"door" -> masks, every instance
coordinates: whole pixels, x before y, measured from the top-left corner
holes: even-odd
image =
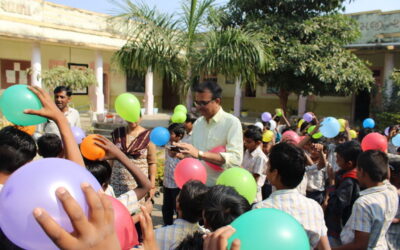
[[[180,104],[180,98],[178,89],[170,83],[170,81],[165,78],[163,80],[163,89],[162,108],[164,110],[173,110],[176,105]]]

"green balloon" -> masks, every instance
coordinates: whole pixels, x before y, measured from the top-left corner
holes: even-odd
[[[234,187],[237,192],[248,200],[249,204],[253,203],[255,199],[257,191],[257,185],[255,180],[253,176],[250,172],[245,169],[236,167],[225,170],[219,177],[216,182],[217,185],[222,185]]]
[[[229,250],[234,239],[240,239],[241,245],[241,249],[262,250],[294,250],[310,250],[310,244],[306,232],[300,223],[290,215],[280,210],[272,208],[262,208],[258,209],[252,210],[238,217],[231,225],[237,230],[228,240],[228,248]]]
[[[174,123],[183,123],[185,122],[187,117],[186,118],[186,113],[180,112],[176,112],[172,115],[171,120]]]
[[[181,112],[185,113],[186,115],[187,113],[187,109],[184,105],[180,104],[178,105],[174,108],[174,113]]]
[[[128,93],[123,93],[116,98],[115,103],[115,109],[119,116],[125,120],[131,122],[138,122],[140,118],[141,107],[140,104],[139,100],[137,99],[135,95]]]
[[[312,138],[317,139],[321,138],[323,136],[321,132],[318,132],[312,135]],[[315,126],[315,125],[311,126],[310,126],[307,131],[309,133],[310,133],[314,130]]]
[[[29,109],[38,110],[42,108],[42,104],[37,95],[28,89],[27,85],[18,84],[10,87],[5,90],[1,98],[1,104],[2,112],[8,121],[14,124],[22,126],[26,126],[35,125],[43,123],[47,121],[47,119],[43,117],[35,115],[24,114],[24,110]]]

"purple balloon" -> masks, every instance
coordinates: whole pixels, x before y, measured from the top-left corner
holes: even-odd
[[[78,144],[80,144],[85,137],[86,137],[85,133],[81,128],[77,127],[71,127],[72,132],[77,143]]]
[[[384,134],[387,136],[389,136],[389,128],[391,127],[386,127],[384,131]]]
[[[32,214],[33,210],[38,207],[43,208],[53,217],[56,222],[69,232],[73,232],[73,228],[69,219],[60,202],[56,197],[55,190],[60,187],[65,187],[88,216],[88,206],[80,185],[84,182],[88,183],[97,191],[101,189],[100,185],[90,172],[83,167],[71,161],[58,158],[47,158],[26,164],[12,174],[5,184],[0,194],[0,227],[7,237],[15,244],[24,249],[58,249],[38,224]]]
[[[310,122],[314,119],[313,118],[312,114],[308,113],[306,113],[303,115],[303,119],[307,122],[309,123]]]
[[[272,117],[271,113],[267,112],[263,112],[265,113],[262,113],[261,117],[262,121],[267,122],[271,120],[272,118]]]

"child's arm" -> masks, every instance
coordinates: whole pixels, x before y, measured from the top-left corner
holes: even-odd
[[[318,169],[320,170],[326,167],[327,166],[327,162],[326,155],[323,150],[324,146],[321,144],[316,144],[315,146],[317,150],[319,153],[320,158],[317,167],[318,165]]]
[[[25,114],[33,114],[45,117],[54,121],[59,129],[64,147],[65,157],[70,160],[73,161],[82,166],[85,166],[81,153],[72,133],[71,129],[65,116],[56,105],[48,93],[42,89],[38,87],[33,87],[29,86],[28,88],[37,95],[41,102],[43,106],[43,108],[39,110],[25,110]]]
[[[283,119],[287,127],[291,127],[291,125],[289,121],[287,119],[284,113],[285,112],[282,112],[282,116],[281,116]]]
[[[134,189],[138,200],[142,199],[149,191],[151,187],[150,183],[148,179],[142,172],[139,168],[135,166],[125,154],[114,144],[110,141],[104,137],[99,135],[96,139],[100,142],[95,142],[99,147],[103,148],[106,152],[106,157],[101,160],[115,159],[121,162],[127,169],[131,174],[137,183],[138,186]]]
[[[157,169],[156,150],[156,145],[150,142],[148,146],[148,156],[147,160],[149,165],[149,177],[151,185],[150,196],[150,198],[153,198],[155,194],[156,190],[156,181]]]
[[[322,236],[319,241],[317,247],[318,250],[329,250],[331,249],[328,238],[327,236]]]
[[[368,248],[369,236],[371,235],[368,233],[355,230],[355,237],[353,242],[339,247],[333,248],[331,249],[338,250],[363,250]]]

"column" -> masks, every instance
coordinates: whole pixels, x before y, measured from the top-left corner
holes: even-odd
[[[302,117],[302,115],[306,112],[307,96],[299,95],[298,106],[298,116],[301,117]]]
[[[153,72],[151,67],[148,67],[148,69],[145,78],[145,111],[146,115],[153,115],[154,104],[153,85]]]
[[[390,78],[394,68],[394,55],[391,53],[386,53],[384,59],[384,76],[385,92],[386,102],[389,103],[392,95],[393,87],[393,82]]]
[[[42,87],[41,80],[41,78],[38,79],[38,76],[40,76],[41,70],[41,55],[40,44],[35,42],[33,45],[32,50],[31,66],[32,68],[31,80],[32,86],[35,86]]]
[[[104,104],[103,83],[103,59],[102,55],[100,51],[96,51],[95,54],[95,75],[97,82],[94,89],[94,95],[92,95],[92,104],[94,104],[95,110],[94,108],[95,113],[99,114],[104,112]]]
[[[234,114],[236,117],[240,117],[241,105],[241,78],[240,76],[235,78],[235,88],[234,105]]]

